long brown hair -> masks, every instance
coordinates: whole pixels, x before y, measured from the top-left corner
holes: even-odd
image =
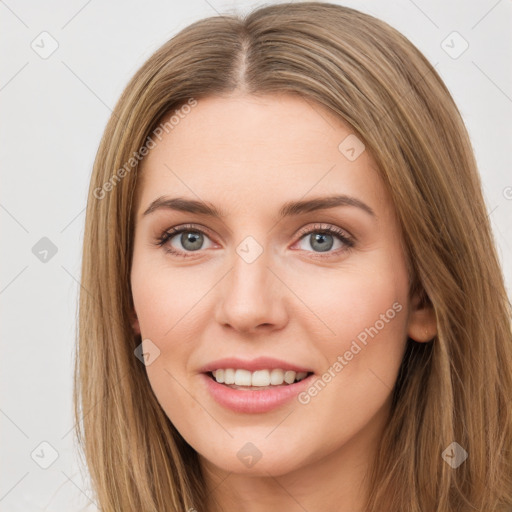
[[[89,190],[84,239],[74,398],[78,441],[83,450],[98,502],[104,512],[139,510],[149,512],[208,510],[208,498],[196,452],[187,444],[168,419],[151,390],[144,366],[133,353],[142,340],[131,329],[132,304],[130,281],[134,227],[134,200],[137,183],[141,148],[147,147],[164,115],[207,96],[245,92],[251,94],[290,93],[324,105],[350,125],[372,155],[391,194],[400,223],[411,272],[411,293],[421,291],[425,302],[433,306],[437,320],[437,337],[428,345],[409,341],[393,395],[393,409],[371,472],[367,511],[500,511],[512,508],[512,357],[511,310],[495,248],[470,140],[456,105],[435,69],[405,37],[382,21],[352,9],[329,3],[306,2],[262,7],[244,16],[216,16],[193,23],[159,48],[133,77],[119,100],[108,123],[96,157]],[[441,455],[455,441],[469,454],[460,467],[452,468]]]

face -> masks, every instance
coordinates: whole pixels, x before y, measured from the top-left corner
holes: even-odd
[[[202,98],[150,152],[143,163],[138,192],[133,262],[131,277],[134,307],[134,328],[141,336],[150,355],[146,368],[151,387],[168,417],[205,464],[231,472],[281,475],[329,458],[363,450],[376,440],[389,413],[390,400],[408,335],[420,341],[433,337],[424,318],[408,300],[409,283],[398,224],[390,198],[371,157],[347,125],[317,103],[289,95],[242,96]],[[219,217],[186,203],[193,200],[218,211]],[[236,384],[216,383],[211,376],[213,369],[219,379]],[[321,206],[319,199],[338,197]]]

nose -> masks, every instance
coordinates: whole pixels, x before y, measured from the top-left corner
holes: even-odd
[[[225,327],[229,326],[239,332],[254,333],[263,330],[269,331],[282,328],[287,323],[287,302],[291,293],[271,266],[270,258],[265,251],[255,261],[249,262],[235,253],[233,259],[233,265],[231,269],[219,285],[216,312],[216,322]]]

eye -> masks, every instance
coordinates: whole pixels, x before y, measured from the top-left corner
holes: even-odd
[[[319,258],[330,257],[347,252],[355,245],[354,239],[347,233],[343,230],[335,226],[322,224],[315,224],[313,227],[305,228],[299,232],[300,239],[298,243],[305,243],[310,246]],[[163,232],[161,236],[157,238],[157,245],[163,248],[166,252],[179,257],[190,257],[195,255],[193,253],[205,249],[204,242],[210,239],[205,231],[193,225],[185,225],[171,228]],[[330,251],[337,243],[338,245],[337,250]],[[300,249],[308,251],[308,248],[300,247]]]
[[[305,228],[298,234],[302,236],[299,242],[303,242],[313,248],[313,252],[326,253],[328,254],[318,254],[318,257],[328,257],[348,251],[354,247],[355,243],[352,237],[343,230],[335,226],[329,225],[316,224],[313,228]],[[330,251],[336,245],[336,241],[338,245],[338,250]],[[307,248],[301,247],[304,250],[308,250]]]
[[[171,228],[163,233],[157,240],[157,245],[163,247],[165,251],[174,255],[182,257],[194,256],[188,253],[198,251],[204,248],[203,245],[205,238],[210,239],[204,231],[193,226],[183,226],[181,227]],[[176,239],[175,244],[182,246],[177,248],[173,244],[173,239]]]

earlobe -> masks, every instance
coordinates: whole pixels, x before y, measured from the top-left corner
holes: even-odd
[[[132,308],[130,315],[130,319],[133,330],[135,334],[139,335],[141,334],[140,327],[138,319],[136,312],[134,308]]]
[[[419,296],[416,296],[411,302],[411,310],[409,314],[408,328],[407,331],[409,337],[415,341],[421,343],[432,341],[437,334],[437,325],[435,311],[430,301],[420,300]]]

